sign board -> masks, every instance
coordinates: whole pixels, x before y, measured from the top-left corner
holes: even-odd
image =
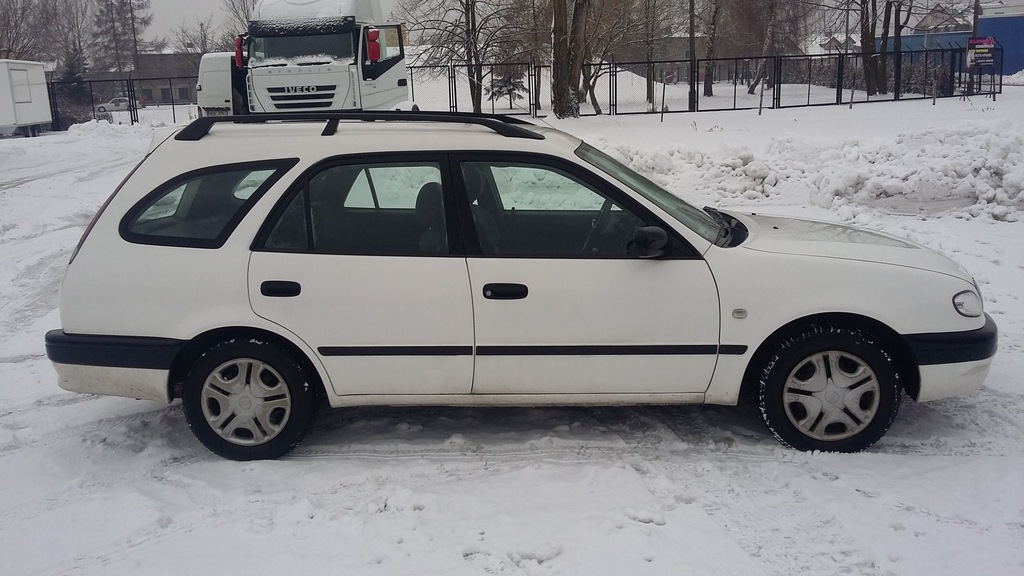
[[[992,67],[995,65],[994,58],[994,49],[996,45],[995,37],[972,37],[968,39],[967,67]]]

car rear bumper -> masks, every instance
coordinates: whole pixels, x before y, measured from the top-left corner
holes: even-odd
[[[160,338],[67,334],[60,330],[52,330],[45,335],[46,352],[58,374],[58,384],[62,389],[83,393],[118,396],[169,402],[168,380],[171,366],[175,357],[185,343],[179,340]]]
[[[917,334],[904,336],[914,354],[919,367],[920,387],[915,397],[916,401],[927,401],[970,393],[980,387],[988,372],[998,344],[998,329],[992,318],[986,314],[986,323],[982,328],[970,331],[946,333]]]

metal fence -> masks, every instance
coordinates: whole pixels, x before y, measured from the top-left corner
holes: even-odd
[[[861,53],[711,59],[614,62],[587,65],[581,90],[580,115],[629,114],[817,106],[921,98],[938,98],[1001,94],[1002,90],[1002,48],[995,48],[996,67],[975,75],[973,86],[964,47],[955,46],[925,50],[904,50],[899,54],[873,55],[877,69],[867,79]],[[550,108],[550,66],[521,63],[504,65],[484,65],[482,113],[544,115]],[[473,111],[467,67],[456,66],[414,66],[409,68],[413,98],[423,110]],[[493,84],[508,90],[511,78],[519,80],[520,91],[505,98],[487,99]],[[695,83],[695,104],[690,106],[690,79]]]
[[[80,82],[52,81],[47,84],[54,130],[62,130],[73,124],[96,119],[105,119],[115,123],[125,123],[134,124],[147,121],[175,123],[195,117],[196,87],[197,77],[176,77],[172,78],[134,78],[110,80],[84,80]],[[118,104],[114,99],[123,99]]]
[[[923,98],[940,98],[982,94],[995,95],[1002,92],[1002,47],[994,49],[995,67],[973,76],[968,68],[965,47],[956,46],[873,56],[875,69],[870,79],[865,74],[864,58],[859,53],[714,59],[608,62],[587,65],[582,72],[580,115],[670,113],[696,111],[802,107]],[[498,114],[544,116],[550,108],[551,67],[527,62],[485,64],[476,71],[465,65],[408,66],[410,97],[423,111],[474,111],[476,99],[482,112]],[[54,130],[65,129],[72,124],[102,118],[121,123],[155,122],[176,123],[196,117],[196,77],[50,82],[49,89]],[[136,104],[125,108],[107,106],[116,97]],[[695,102],[690,103],[690,82],[695,83]]]

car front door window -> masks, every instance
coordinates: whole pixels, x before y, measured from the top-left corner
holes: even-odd
[[[629,244],[636,228],[645,224],[642,219],[582,180],[557,167],[534,163],[478,162],[462,162],[463,176],[471,204],[473,220],[483,253],[504,256],[579,258],[629,258]]]

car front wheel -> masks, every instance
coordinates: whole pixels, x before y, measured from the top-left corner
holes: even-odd
[[[881,346],[874,337],[863,331],[831,326],[811,326],[781,344],[765,368],[761,379],[759,397],[761,412],[768,427],[781,442],[796,449],[842,452],[855,452],[870,446],[884,435],[897,415],[901,398],[901,384],[890,353]]]
[[[223,342],[209,349],[195,364],[186,379],[182,398],[185,417],[191,429],[201,443],[218,455],[233,460],[274,459],[288,453],[300,442],[312,424],[316,410],[316,394],[302,368],[287,352],[274,344],[246,339]]]

